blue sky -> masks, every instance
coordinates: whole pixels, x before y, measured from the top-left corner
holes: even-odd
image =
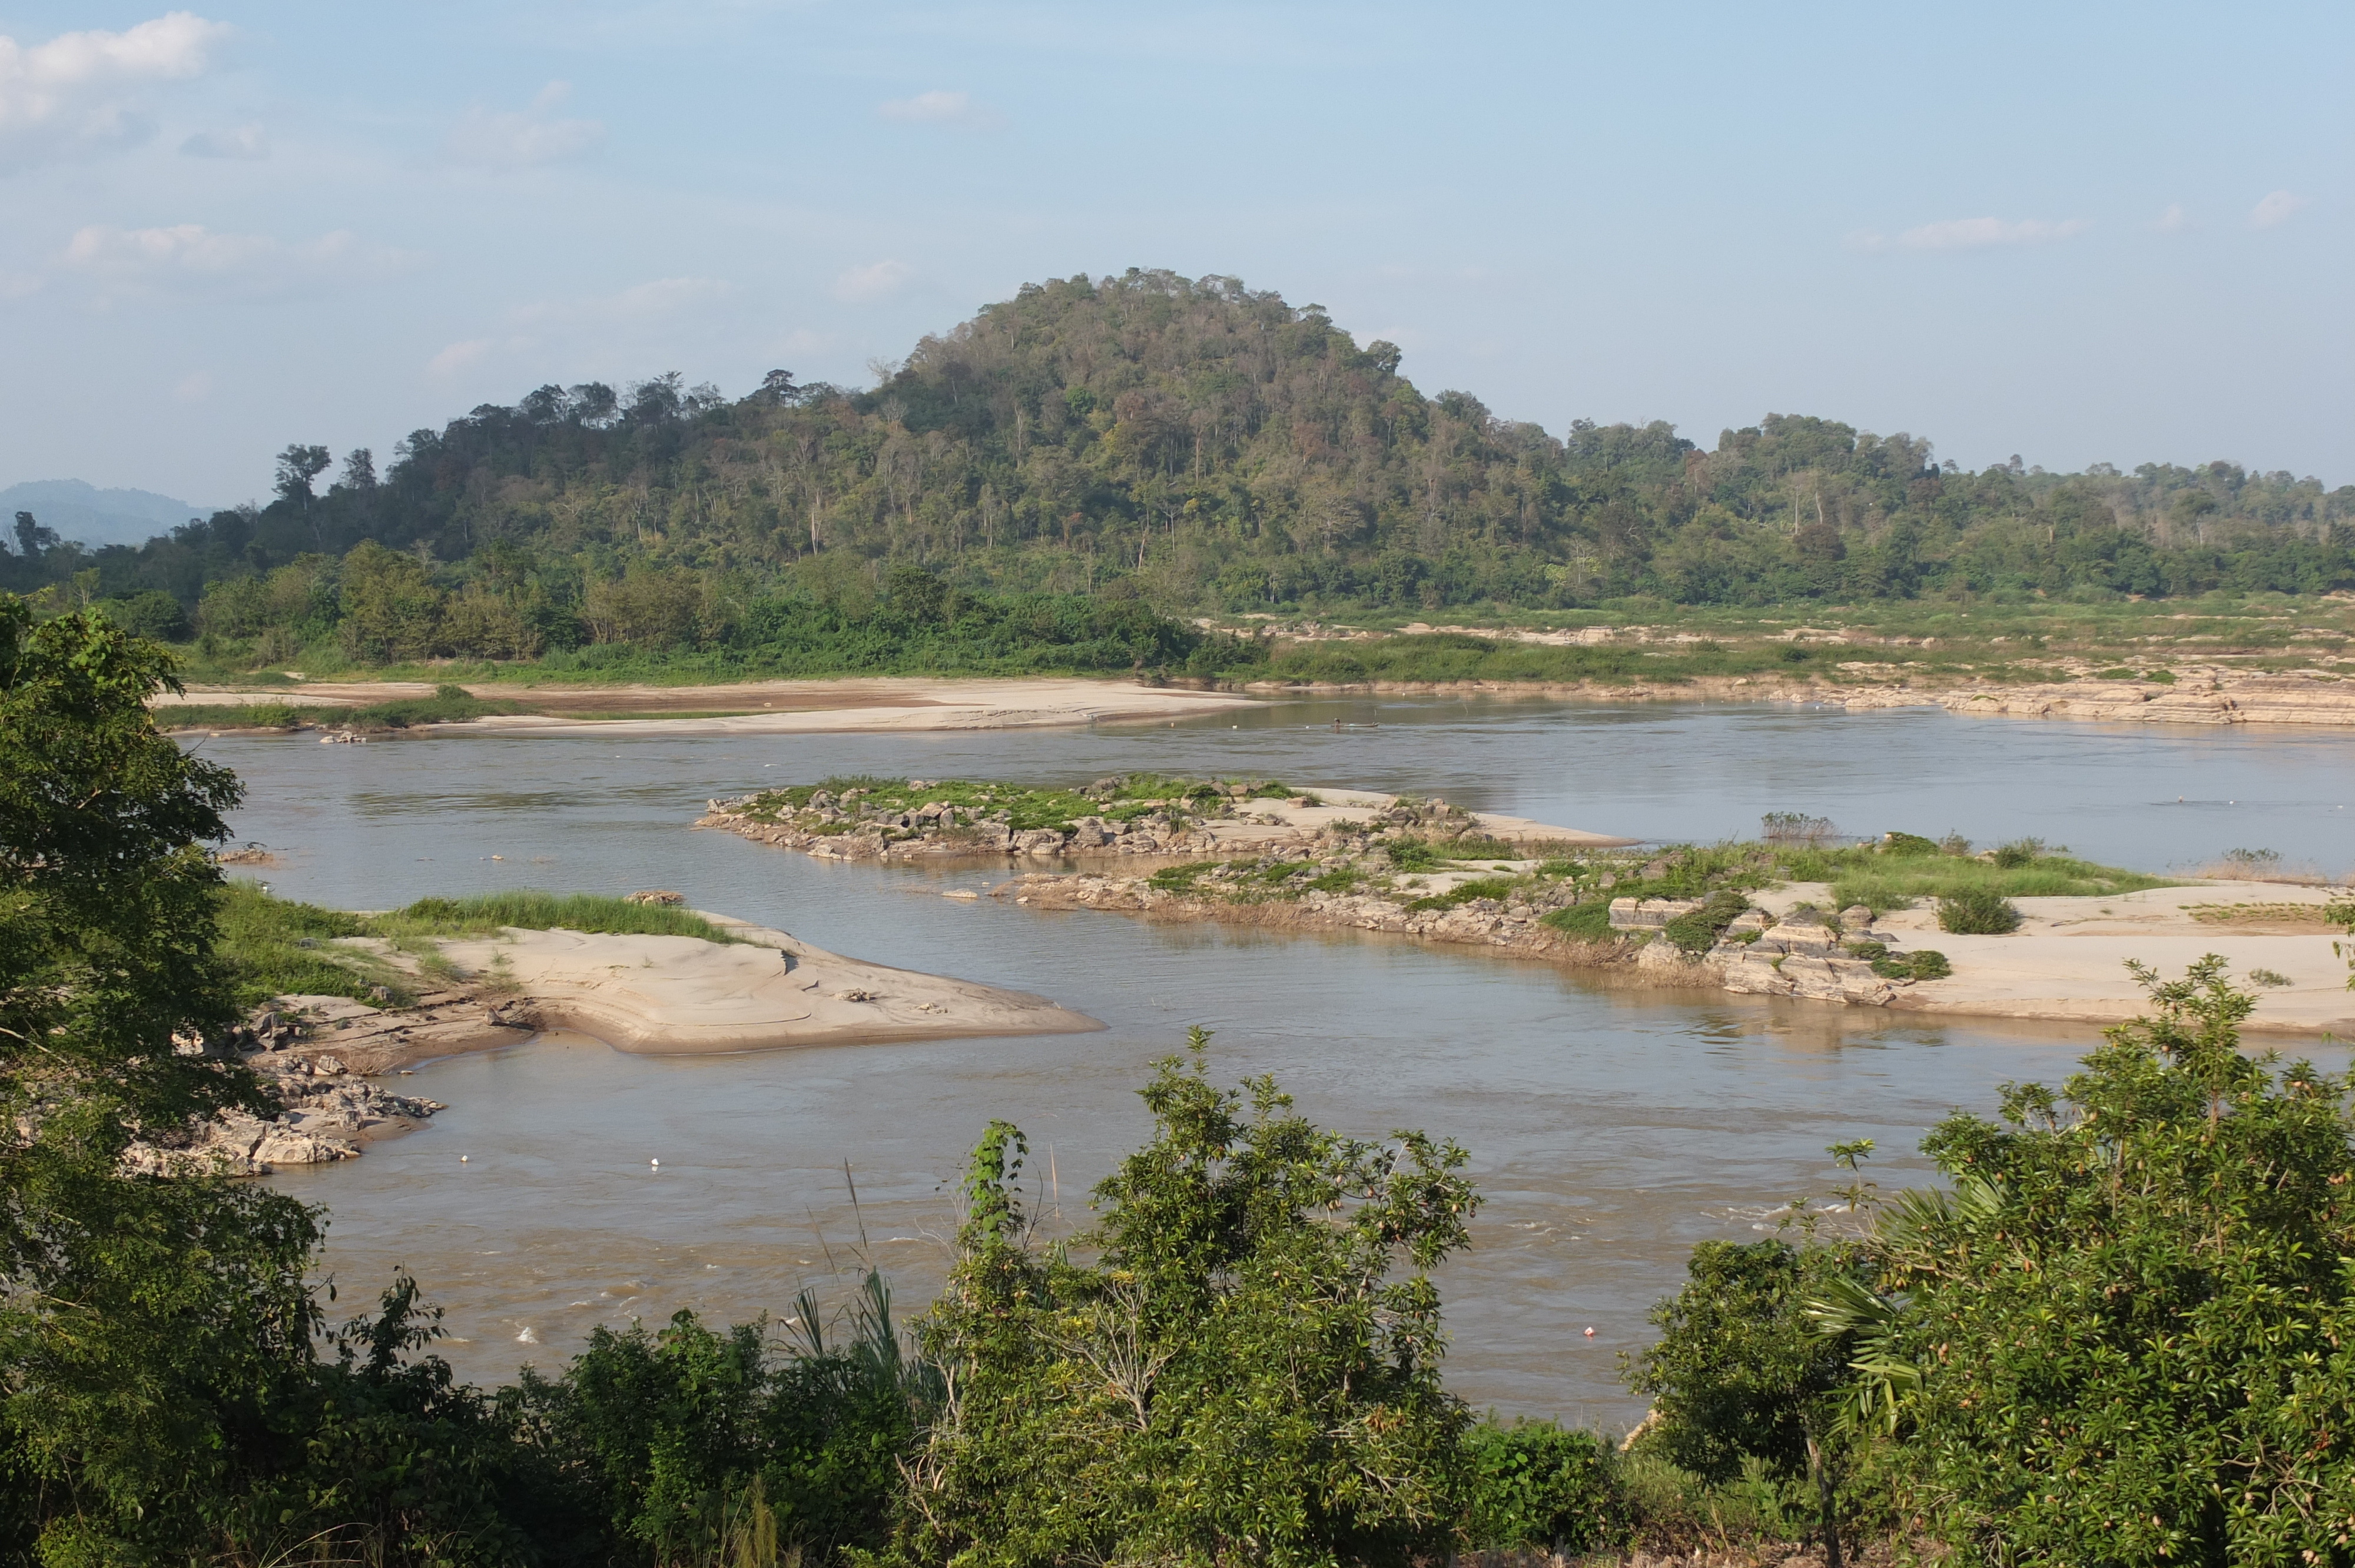
[[[403,433],[538,386],[677,371],[740,394],[773,366],[849,385],[1028,280],[1144,266],[1235,275],[1401,344],[1418,386],[1471,389],[1500,414],[1544,423],[1665,418],[1701,442],[1774,409],[1925,436],[1963,464],[2233,461],[2355,482],[2355,6],[2318,5],[1255,5],[533,3],[42,5],[0,4],[0,482],[71,476],[216,504],[266,493],[272,453],[293,440],[388,451]]]

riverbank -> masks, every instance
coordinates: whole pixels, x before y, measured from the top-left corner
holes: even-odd
[[[2355,680],[2336,670],[2261,672],[2204,663],[2144,673],[2046,672],[2060,678],[1976,682],[1945,674],[1908,673],[1884,662],[1852,662],[1831,673],[1669,675],[1656,679],[1256,681],[1226,685],[1162,685],[1073,678],[999,680],[879,679],[777,680],[687,686],[469,683],[453,689],[506,711],[442,721],[424,715],[378,723],[369,714],[403,704],[429,704],[440,688],[421,682],[309,682],[273,687],[198,687],[156,699],[158,720],[168,729],[208,732],[320,730],[330,736],[409,729],[511,735],[578,735],[625,726],[635,735],[879,733],[1015,728],[1163,721],[1258,709],[1280,698],[1358,695],[1476,697],[1614,705],[1710,702],[1839,706],[1852,711],[1934,705],[1959,715],[2122,724],[2355,727]]]
[[[2143,724],[2355,726],[2355,679],[2323,672],[2254,673],[2228,669],[2196,668],[2171,681],[2087,678],[1999,684],[1968,683],[1951,685],[1859,673],[1846,680],[1773,676],[1700,676],[1657,683],[1462,681],[1458,682],[1253,683],[1243,688],[1258,695],[1456,695],[1605,704],[1685,702],[1752,703],[1837,706],[1854,711],[1933,705],[1965,715]]]
[[[725,685],[565,685],[475,682],[458,688],[465,694],[517,711],[401,727],[512,735],[560,735],[608,731],[621,724],[638,736],[949,731],[1146,722],[1187,717],[1260,705],[1240,693],[1146,684],[1135,681],[1054,679],[844,678],[754,681]],[[302,682],[279,686],[197,687],[155,699],[158,722],[169,729],[213,730],[366,727],[338,724],[337,714],[432,698],[440,688],[425,682]]]

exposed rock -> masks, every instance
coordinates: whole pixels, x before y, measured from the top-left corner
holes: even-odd
[[[666,906],[683,906],[686,903],[684,893],[669,890],[640,890],[625,895],[625,902],[634,905]]]
[[[166,1145],[135,1145],[124,1162],[133,1171],[154,1174],[214,1171],[235,1175],[264,1175],[279,1166],[328,1162],[357,1157],[368,1139],[412,1126],[445,1107],[436,1101],[390,1093],[348,1069],[333,1055],[307,1056],[293,1052],[267,1052],[250,1058],[247,1064],[261,1078],[266,1093],[283,1108],[268,1119],[244,1111],[229,1111]]]
[[[1703,901],[1663,899],[1643,900],[1623,897],[1612,901],[1609,906],[1609,922],[1613,928],[1622,930],[1655,930],[1663,927],[1671,920],[1703,907]]]

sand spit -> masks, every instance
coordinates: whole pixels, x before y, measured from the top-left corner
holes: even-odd
[[[596,935],[562,930],[509,931],[496,939],[442,941],[444,956],[468,972],[490,975],[516,990],[504,1015],[593,1035],[620,1050],[649,1054],[709,1054],[805,1045],[1092,1032],[1103,1024],[1032,994],[857,960],[820,949],[783,932],[709,914],[705,916],[740,940],[723,946],[687,937]]]
[[[413,1007],[374,1006],[334,995],[287,996],[250,1022],[235,1046],[283,1110],[271,1118],[231,1112],[169,1147],[134,1150],[135,1167],[157,1171],[201,1168],[236,1175],[265,1175],[277,1166],[329,1162],[357,1157],[368,1141],[410,1130],[445,1107],[369,1082],[443,1056],[516,1044],[551,1028],[589,1035],[623,1051],[649,1054],[728,1054],[797,1046],[1093,1032],[1103,1023],[1032,994],[857,960],[818,948],[786,933],[722,916],[703,916],[738,939],[726,945],[684,937],[509,929],[494,938],[439,940],[442,953],[468,980],[424,994]],[[370,938],[347,939],[413,971],[415,960]]]

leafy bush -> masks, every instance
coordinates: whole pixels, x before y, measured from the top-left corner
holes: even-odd
[[[1844,1445],[1839,1442],[1857,1337],[1851,1330],[1827,1332],[1810,1309],[1815,1300],[1862,1277],[1867,1260],[1854,1245],[1795,1246],[1777,1239],[1747,1244],[1703,1241],[1689,1260],[1687,1284],[1649,1315],[1661,1337],[1626,1370],[1632,1390],[1651,1396],[1657,1426],[1638,1442],[1680,1467],[1719,1485],[1752,1474],[1806,1483],[1817,1493],[1818,1523],[1828,1532],[1836,1531]]]
[[[1611,938],[1614,933],[1609,922],[1610,899],[1588,900],[1571,906],[1551,911],[1540,917],[1540,923],[1570,937],[1587,941],[1600,941]]]
[[[1711,895],[1701,908],[1668,920],[1663,935],[1683,951],[1694,954],[1706,952],[1719,941],[1727,927],[1749,906],[1749,900],[1739,892],[1722,891]]]
[[[1870,957],[1874,974],[1884,979],[1930,980],[1946,978],[1952,974],[1951,965],[1944,953],[1923,948],[1901,957],[1887,956],[1884,947],[1881,954],[1857,953],[1860,957]],[[1859,944],[1859,948],[1882,946],[1879,944]]]
[[[1814,844],[1838,835],[1837,827],[1830,819],[1813,816],[1801,812],[1778,810],[1765,813],[1762,819],[1762,836],[1770,842],[1796,842]]]
[[[1436,869],[1441,858],[1436,849],[1425,840],[1401,835],[1377,841],[1377,846],[1386,853],[1393,870],[1406,874],[1428,873]]]
[[[2046,846],[2041,839],[2028,837],[2004,843],[1989,853],[1992,863],[2001,869],[2011,870],[2033,864],[2045,854]]]
[[[354,727],[400,729],[432,724],[461,722],[489,715],[512,714],[518,710],[514,703],[479,698],[456,684],[442,683],[431,697],[398,699],[344,711],[333,717]]]
[[[1142,1094],[1155,1118],[1154,1137],[1095,1189],[1100,1222],[1069,1247],[1037,1245],[1017,1181],[1027,1145],[1017,1128],[996,1122],[976,1149],[965,1185],[968,1216],[946,1287],[919,1326],[920,1343],[957,1390],[906,1462],[908,1483],[883,1562],[894,1564],[1193,1562],[1333,1563],[1397,1568],[1444,1558],[1452,1543],[1465,1411],[1440,1383],[1440,1297],[1428,1273],[1464,1245],[1476,1202],[1456,1146],[1402,1132],[1386,1146],[1339,1137],[1305,1121],[1270,1079],[1252,1080],[1246,1097],[1208,1082],[1199,1029],[1188,1036],[1193,1061],[1165,1060]]]
[[[2037,1084],[2006,1086],[1998,1122],[1958,1112],[1934,1129],[1923,1146],[1955,1185],[1952,1193],[1910,1195],[1881,1228],[1888,1289],[1904,1305],[1890,1349],[1905,1378],[1892,1385],[1922,1487],[1947,1499],[1957,1546],[2019,1563],[2342,1563],[2355,1464],[2345,1413],[2355,1406],[2355,1363],[2345,1348],[2355,1299],[2355,1150],[2349,1139],[2350,1083],[2305,1063],[2251,1062],[2237,1048],[2254,999],[2229,985],[2223,961],[2211,954],[2169,982],[2137,966],[2153,1004],[2147,1016],[2115,1028],[2058,1095]]]
[[[2005,934],[2017,929],[2023,920],[2019,909],[1993,889],[1985,887],[1965,887],[1942,897],[1938,902],[1937,917],[1940,929],[1955,934]]]
[[[1508,1425],[1490,1421],[1473,1428],[1465,1437],[1465,1534],[1475,1550],[1582,1554],[1615,1545],[1625,1534],[1625,1509],[1616,1488],[1612,1448],[1593,1433],[1564,1429],[1552,1422],[1524,1422]]]
[[[1195,882],[1206,873],[1218,868],[1222,863],[1211,861],[1183,863],[1162,868],[1152,873],[1147,879],[1148,885],[1157,890],[1174,893],[1188,893],[1193,891]]]
[[[1911,857],[1932,855],[1943,853],[1940,844],[1935,841],[1908,833],[1893,832],[1884,834],[1879,850],[1881,853],[1893,856]]]

